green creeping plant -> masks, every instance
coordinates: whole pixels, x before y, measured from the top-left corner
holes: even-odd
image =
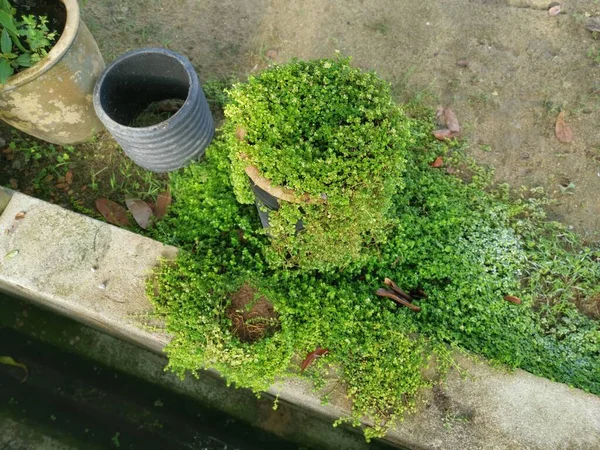
[[[17,10],[6,0],[0,0],[0,84],[5,84],[10,77],[21,70],[30,67],[44,58],[57,37],[57,32],[49,29],[47,16],[23,15],[20,22],[16,17]]]

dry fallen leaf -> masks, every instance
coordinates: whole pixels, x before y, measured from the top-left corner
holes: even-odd
[[[11,188],[15,190],[18,189],[18,183],[16,179],[12,178],[9,181]]]
[[[27,379],[29,375],[27,367],[23,364],[16,361],[11,357],[9,356],[0,356],[0,364],[8,365],[22,369],[25,373],[25,375],[21,382],[22,383],[24,383]]]
[[[440,105],[437,108],[435,116],[437,124],[441,126],[441,127],[445,127],[446,126],[445,122],[444,113],[444,107]]]
[[[521,304],[521,299],[520,299],[517,297],[508,295],[504,297],[504,301],[505,300],[515,304]]]
[[[66,183],[59,183],[54,186],[58,189],[68,189],[69,185]]]
[[[24,212],[20,212],[15,215],[15,220],[21,220],[25,218],[26,213]]]
[[[235,135],[237,140],[242,141],[244,141],[247,132],[244,128],[240,127],[237,127],[236,130]]]
[[[66,173],[65,178],[65,180],[68,185],[72,184],[73,180],[73,174],[71,170],[70,170]]]
[[[165,216],[172,201],[170,190],[168,190],[158,195],[155,207],[155,214],[157,219],[160,220]]]
[[[95,204],[97,209],[108,222],[115,225],[129,226],[130,224],[125,208],[118,204],[105,198],[101,198],[96,200]]]
[[[317,349],[312,352],[310,352],[302,363],[301,366],[301,370],[303,373],[305,369],[309,366],[319,357],[326,355],[330,351],[327,349],[323,349],[325,348],[318,347]]]
[[[444,111],[444,115],[446,127],[451,131],[455,133],[459,133],[460,131],[460,126],[457,118],[455,114],[451,109],[447,107]]]
[[[461,67],[465,68],[469,66],[469,61],[465,59],[460,59],[462,60],[457,61],[456,65],[459,67]]]
[[[147,203],[140,199],[126,199],[126,205],[129,210],[136,221],[141,228],[146,229],[148,228],[151,219],[154,215],[151,208]]]
[[[440,156],[436,158],[435,161],[430,164],[431,167],[435,168],[439,168],[443,166],[443,158]]]
[[[455,137],[455,133],[447,129],[438,129],[440,130],[435,130],[432,132],[435,138],[439,140],[444,140],[451,139]]]
[[[564,116],[564,111],[561,111],[557,117],[555,127],[555,133],[558,140],[563,143],[571,143],[573,140],[573,133],[569,125],[565,123]]]
[[[560,14],[561,10],[561,6],[560,4],[552,3],[548,10],[549,17],[550,16],[552,17],[557,15]]]

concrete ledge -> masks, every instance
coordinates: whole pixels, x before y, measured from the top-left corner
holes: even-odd
[[[159,257],[173,257],[177,250],[146,238],[21,194],[16,192],[0,218],[0,289],[31,300],[110,334],[155,352],[160,352],[169,339],[168,335],[149,331],[141,327],[140,317],[153,309],[144,294],[144,280]],[[558,449],[583,449],[600,448],[600,397],[520,371],[510,373],[458,356],[460,365],[469,375],[465,377],[457,372],[451,373],[445,385],[425,394],[420,411],[409,417],[386,437],[390,443],[416,449],[495,449],[499,448]],[[323,406],[308,384],[301,380],[293,380],[274,387],[269,392],[318,416],[335,417],[347,414],[347,403],[341,395],[328,406]]]

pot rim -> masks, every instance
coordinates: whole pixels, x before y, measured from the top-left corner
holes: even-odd
[[[255,185],[270,195],[276,198],[290,203],[307,204],[320,204],[325,202],[321,199],[315,198],[311,198],[309,194],[305,193],[298,195],[294,190],[281,186],[273,185],[271,181],[262,175],[259,169],[254,164],[247,164],[244,170],[246,174]],[[242,155],[242,160],[246,159]]]
[[[133,134],[144,135],[150,131],[163,129],[183,114],[184,110],[192,108],[192,100],[195,94],[200,88],[200,82],[197,74],[188,58],[184,55],[169,49],[156,47],[148,47],[131,50],[120,56],[107,66],[96,82],[93,94],[93,103],[96,114],[100,120],[104,123],[107,128],[111,127],[117,130],[126,131]],[[168,119],[153,125],[142,127],[131,127],[120,123],[116,121],[104,110],[100,97],[102,86],[108,74],[117,66],[130,58],[139,56],[145,54],[160,54],[168,56],[181,65],[188,75],[189,83],[189,87],[187,96],[183,104],[176,113]]]
[[[65,5],[66,11],[66,21],[65,26],[57,43],[51,49],[43,60],[31,67],[10,77],[4,85],[0,85],[0,92],[4,92],[13,90],[32,81],[45,73],[58,63],[71,47],[78,33],[80,22],[80,9],[77,0],[57,0]]]

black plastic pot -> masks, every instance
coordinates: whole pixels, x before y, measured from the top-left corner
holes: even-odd
[[[187,58],[175,52],[165,49],[150,48],[137,50],[124,54],[107,67],[97,82],[94,92],[94,107],[99,118],[130,158],[139,166],[155,172],[167,172],[186,166],[191,160],[200,158],[214,136],[214,122],[196,72]],[[152,103],[178,98],[184,102],[178,111],[165,121],[147,127],[132,127],[131,122]]]
[[[250,179],[249,179],[253,193],[254,193],[256,205],[261,223],[264,228],[270,228],[269,219],[269,211],[277,211],[279,208],[279,202],[277,198],[271,195],[259,187]]]
[[[263,228],[270,228],[269,218],[270,211],[277,211],[280,207],[278,198],[270,194],[258,186],[249,178],[250,185],[255,197],[255,201],[260,220]],[[302,220],[296,224],[296,232],[301,232],[304,228]]]

